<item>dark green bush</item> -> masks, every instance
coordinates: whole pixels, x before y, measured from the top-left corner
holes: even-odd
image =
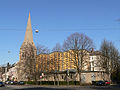
[[[58,85],[58,81],[36,81],[38,82],[32,81],[25,81],[25,84],[36,85],[36,84],[39,85],[55,85],[53,84]],[[79,81],[69,81],[69,85],[79,85]],[[59,85],[68,85],[68,82],[66,81],[59,81]],[[82,86],[87,85],[89,84],[81,84]]]

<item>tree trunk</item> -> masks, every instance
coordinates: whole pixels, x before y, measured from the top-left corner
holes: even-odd
[[[56,77],[54,73],[54,85],[56,85],[55,80],[56,82]]]
[[[69,80],[67,75],[67,85],[69,85]]]
[[[81,85],[81,72],[79,72],[79,85]]]
[[[57,84],[59,87],[59,74],[57,75],[58,77]]]

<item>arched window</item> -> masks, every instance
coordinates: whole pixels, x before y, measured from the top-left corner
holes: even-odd
[[[26,54],[22,53],[22,57],[25,57],[25,55]]]

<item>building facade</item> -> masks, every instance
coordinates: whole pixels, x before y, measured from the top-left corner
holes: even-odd
[[[41,72],[46,72],[46,71],[50,72],[55,71],[61,71],[72,70],[76,70],[78,67],[78,62],[81,63],[78,61],[82,61],[80,59],[80,54],[78,57],[74,50],[67,50],[69,51],[61,52],[53,52],[49,54],[41,54],[37,55],[37,58],[36,65],[39,70],[41,70]],[[82,69],[86,71],[88,71],[90,68],[90,59],[89,61],[90,56],[88,51],[84,50],[85,56],[84,54],[83,61],[84,62],[80,62],[84,64],[83,65]],[[81,51],[78,51],[78,53],[79,55]]]
[[[53,52],[49,54],[40,54],[36,57],[40,57],[38,58],[37,59],[37,64],[35,65],[40,66],[42,67],[37,69],[39,69],[41,73],[44,73],[44,77],[39,79],[46,81],[52,81],[56,80],[63,81],[69,80],[70,81],[79,81],[79,76],[77,71],[78,67],[78,65],[81,65],[82,63],[81,70],[81,82],[84,83],[92,83],[92,81],[103,80],[107,80],[109,81],[110,79],[108,74],[104,72],[106,71],[101,67],[99,62],[104,58],[101,57],[103,57],[101,53],[98,51],[92,51],[90,52],[86,50],[82,51],[78,51],[78,56],[77,53],[76,55],[74,50],[67,50],[69,51],[61,52]],[[84,52],[83,60],[81,60],[81,52]]]

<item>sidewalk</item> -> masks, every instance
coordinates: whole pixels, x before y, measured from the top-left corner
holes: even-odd
[[[20,89],[25,88],[35,88],[39,87],[37,88],[41,87],[52,88],[69,88],[67,89],[72,88],[120,88],[120,86],[118,85],[102,86],[83,86],[75,85],[77,86],[72,85],[66,86],[68,85],[58,85],[60,86],[54,85],[6,85],[6,87],[17,89],[22,88]]]

